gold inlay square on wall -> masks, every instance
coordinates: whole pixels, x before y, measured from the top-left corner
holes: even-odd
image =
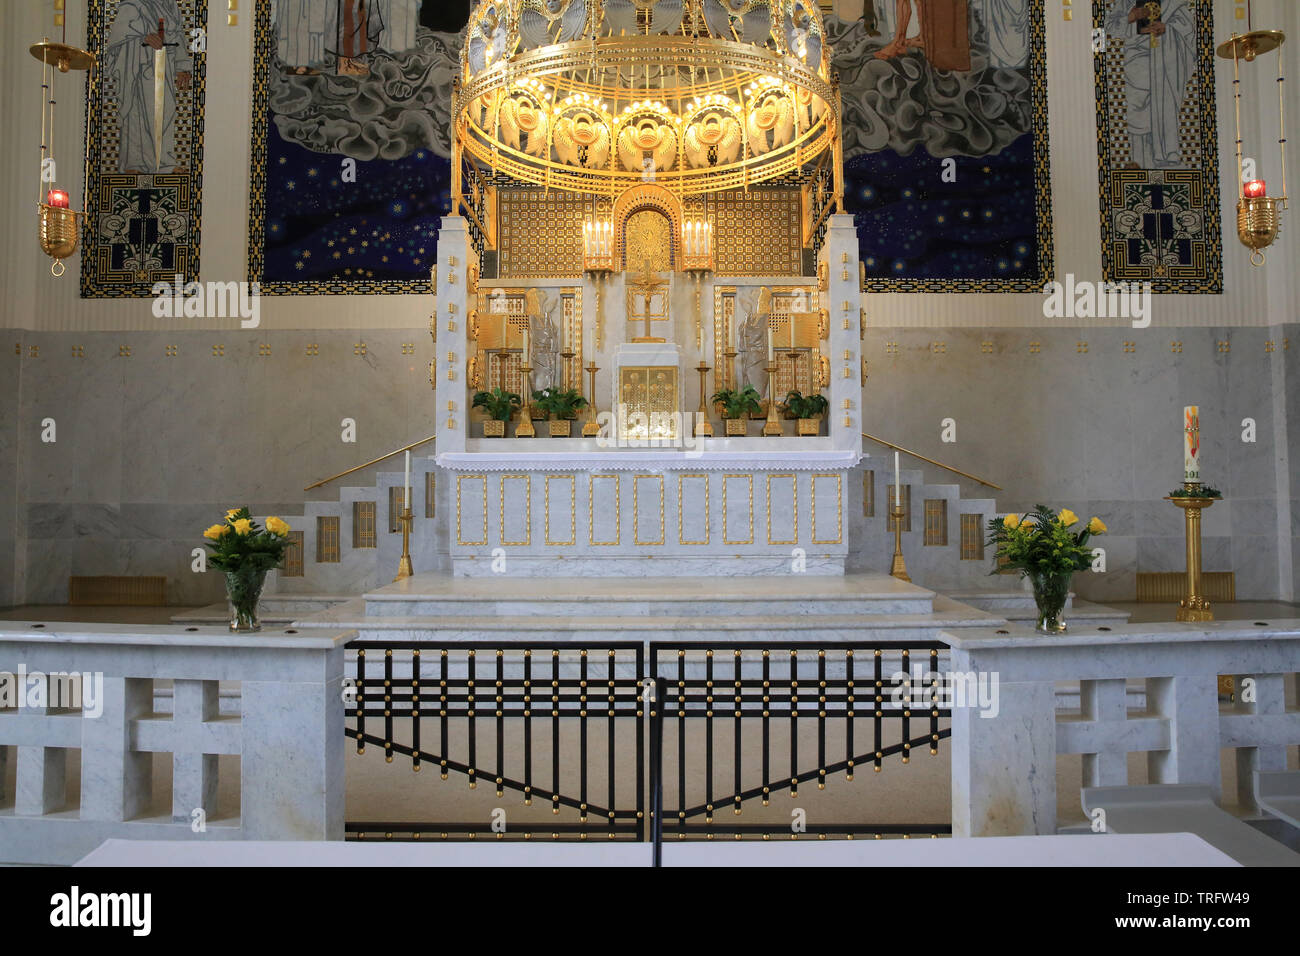
[[[753,529],[753,474],[724,474],[722,480],[723,518],[722,522],[724,543],[730,545],[754,544]],[[729,507],[730,501],[729,484],[732,479],[744,479],[747,483],[747,489],[745,494],[748,511],[748,537],[744,539],[732,539],[729,534]]]
[[[502,546],[526,547],[531,545],[531,476],[527,474],[504,474],[500,477],[499,492],[499,539]],[[506,536],[506,496],[507,482],[517,482],[524,481],[524,528],[525,534],[522,540],[509,540]]]
[[[574,475],[549,475],[545,477],[544,493],[545,507],[544,522],[545,542],[547,546],[555,547],[560,546],[573,546],[576,542],[576,479]],[[567,481],[569,485],[569,535],[568,540],[555,540],[552,535],[551,516],[551,498],[552,488],[551,483],[555,481]]]
[[[769,545],[798,545],[798,479],[794,473],[768,473],[766,477],[766,504],[767,510],[766,521],[767,541]],[[789,540],[783,539],[774,539],[772,535],[772,519],[774,511],[772,483],[773,479],[788,480],[792,483],[791,494],[792,536]]]
[[[456,486],[457,507],[456,522],[457,544],[461,546],[485,546],[488,542],[488,521],[487,478],[486,473],[477,475],[458,475]],[[478,481],[481,485],[482,509],[482,535],[480,540],[464,540],[462,529],[463,507],[463,484],[467,481]]]
[[[698,473],[683,473],[678,475],[678,536],[680,545],[709,545],[711,537],[710,493],[709,475],[703,472]],[[684,521],[686,494],[685,479],[699,479],[704,481],[703,514],[703,528],[705,533],[702,540],[690,539],[685,536]]]
[[[633,477],[634,505],[634,541],[637,546],[656,546],[665,544],[664,509],[664,497],[665,491],[663,475],[639,474]],[[643,539],[641,535],[640,520],[640,485],[643,480],[658,481],[658,503],[657,507],[658,523],[658,540]]]
[[[811,476],[810,486],[812,533],[811,539],[813,544],[832,544],[837,545],[842,543],[843,515],[842,480],[841,475],[834,473],[816,473]],[[819,532],[818,521],[818,481],[834,478],[835,484],[836,518],[836,534],[834,538],[825,537]]]
[[[620,476],[616,474],[589,474],[588,503],[588,516],[589,544],[593,546],[617,546],[621,544],[621,499]],[[595,535],[595,515],[594,498],[597,481],[613,481],[614,498],[612,512],[614,519],[614,536],[612,540],[596,540]]]

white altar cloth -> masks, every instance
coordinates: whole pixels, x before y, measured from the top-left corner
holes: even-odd
[[[1238,866],[1236,862],[1195,835],[1180,833],[992,837],[975,839],[829,840],[664,843],[664,866],[791,867],[813,866],[910,867],[1150,867]],[[582,842],[490,841],[422,843],[404,842],[218,842],[138,841],[110,839],[75,865],[87,867],[162,866],[306,866],[629,867],[650,866],[652,849],[649,843],[594,841]]]

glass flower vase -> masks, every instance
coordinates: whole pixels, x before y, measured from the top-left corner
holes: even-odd
[[[1048,634],[1060,634],[1066,632],[1067,627],[1063,617],[1063,611],[1068,598],[1072,572],[1048,572],[1026,571],[1031,584],[1037,609],[1036,631]]]
[[[266,569],[240,569],[242,570],[225,572],[225,576],[230,612],[230,632],[260,632],[261,626],[258,616],[258,605],[267,573]]]

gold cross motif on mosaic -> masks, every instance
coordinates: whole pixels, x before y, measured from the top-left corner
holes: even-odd
[[[639,343],[661,343],[667,340],[652,335],[651,324],[652,320],[668,320],[668,280],[660,278],[653,268],[651,260],[646,258],[643,273],[635,278],[629,278],[627,285],[627,312],[629,321],[644,321],[644,335],[636,337],[631,341]]]

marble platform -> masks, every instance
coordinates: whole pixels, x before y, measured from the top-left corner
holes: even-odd
[[[1003,618],[948,600],[927,589],[884,575],[794,576],[778,581],[768,578],[612,578],[488,579],[426,574],[392,584],[295,622],[296,627],[325,629],[354,628],[361,637],[401,641],[439,641],[582,642],[644,640],[739,641],[809,641],[932,640],[944,629],[997,626]]]

